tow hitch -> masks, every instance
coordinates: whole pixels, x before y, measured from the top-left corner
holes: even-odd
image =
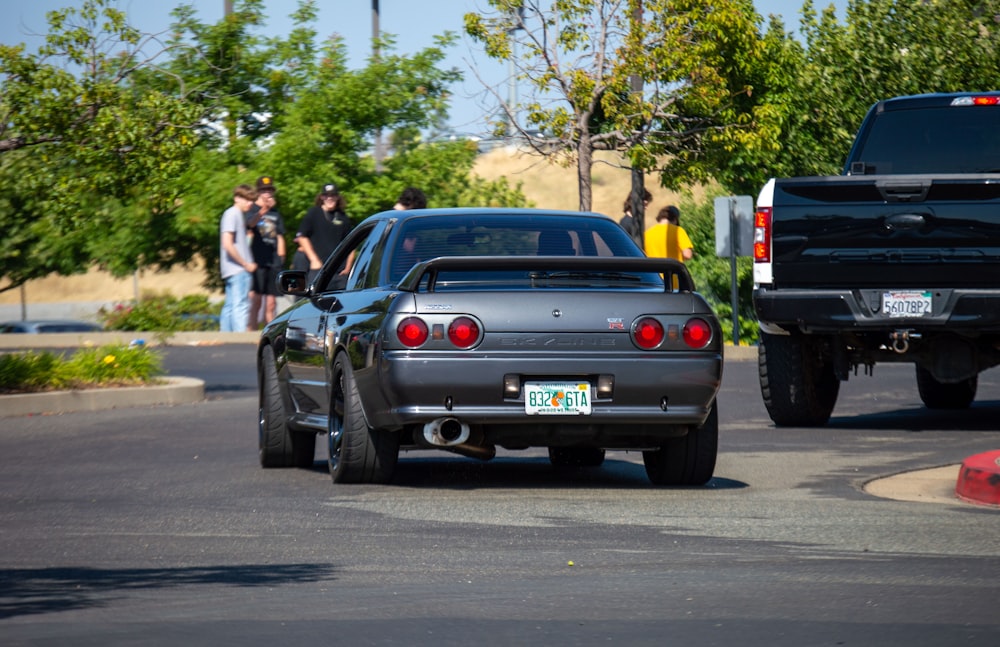
[[[891,347],[897,354],[905,354],[909,348],[910,339],[917,340],[921,338],[921,334],[911,330],[898,330],[890,333],[890,339],[892,340]]]

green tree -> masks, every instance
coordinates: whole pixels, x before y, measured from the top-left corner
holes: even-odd
[[[267,54],[240,49],[256,72],[236,71],[234,77],[267,79],[272,89],[262,96],[281,96],[281,100],[267,108],[268,122],[273,124],[265,141],[238,128],[235,143],[220,148],[218,139],[209,135],[184,178],[186,192],[176,209],[177,229],[188,239],[197,240],[197,254],[206,261],[210,285],[217,285],[218,216],[230,204],[232,187],[266,173],[276,178],[280,211],[284,216],[289,239],[323,183],[335,182],[347,199],[348,212],[356,221],[392,206],[405,185],[420,186],[428,195],[432,206],[497,203],[524,205],[524,196],[505,182],[487,182],[470,175],[477,151],[464,142],[434,144],[423,142],[422,133],[439,128],[446,118],[451,84],[461,78],[459,71],[444,66],[445,49],[453,44],[455,36],[447,33],[435,38],[435,44],[410,55],[397,54],[393,37],[384,33],[377,42],[379,55],[371,57],[361,69],[350,69],[343,38],[333,37],[314,50],[309,45],[316,37],[306,24],[313,19],[312,2],[303,2],[293,18],[298,23],[289,40],[277,38],[255,41]],[[174,27],[198,48],[215,47],[216,39],[202,44],[200,35],[216,33],[189,18]],[[392,145],[379,173],[369,152],[377,131],[390,133]],[[203,75],[199,68],[177,67],[178,76],[194,86]],[[235,54],[229,65],[238,69],[243,59]],[[236,38],[242,31],[230,28],[225,38]],[[259,113],[266,108],[258,105],[249,111]],[[235,92],[240,89],[233,85],[224,91]],[[235,45],[222,47],[236,53]]]
[[[768,35],[771,66],[767,83],[757,85],[757,94],[765,95],[763,103],[774,108],[779,125],[773,139],[782,143],[781,147],[745,151],[730,162],[729,172],[749,177],[757,173],[757,189],[770,176],[839,174],[863,115],[878,100],[900,95],[985,89],[1000,87],[1000,3],[995,0],[967,0],[952,2],[915,2],[908,0],[851,0],[842,22],[831,5],[818,12],[811,0],[802,5],[800,26],[803,41],[788,38],[781,22],[772,22]]]
[[[158,60],[169,53],[128,25],[125,15],[108,0],[85,0],[81,7],[48,12],[49,34],[37,53],[27,53],[24,45],[0,45],[0,178],[9,188],[0,200],[0,224],[9,235],[0,257],[0,273],[6,290],[54,272],[69,274],[89,269],[96,249],[109,244],[104,234],[110,231],[130,245],[118,250],[133,259],[125,263],[134,269],[153,248],[149,227],[156,214],[168,212],[177,196],[177,184],[172,181],[186,166],[197,139],[194,130],[201,113],[180,94],[130,83],[140,71],[159,74]],[[149,218],[135,222],[121,204],[142,204]]]

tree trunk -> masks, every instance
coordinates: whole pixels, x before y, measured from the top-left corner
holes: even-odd
[[[579,207],[579,211],[590,211],[592,208],[592,181],[593,147],[589,134],[586,130],[582,130],[577,150],[578,154],[578,173]]]

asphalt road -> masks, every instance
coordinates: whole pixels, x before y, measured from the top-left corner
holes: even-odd
[[[171,372],[206,379],[208,401],[192,405],[2,419],[0,437],[0,643],[7,645],[232,645],[319,644],[437,645],[614,644],[641,645],[1000,645],[1000,511],[968,505],[900,502],[872,497],[861,488],[870,479],[912,469],[956,463],[966,456],[1000,447],[1000,373],[981,375],[981,400],[968,412],[939,414],[921,408],[910,367],[878,366],[875,378],[858,377],[845,385],[831,424],[823,429],[775,429],[762,408],[753,362],[728,362],[720,401],[721,451],[715,477],[706,488],[657,489],[648,484],[638,454],[611,453],[604,468],[572,474],[553,472],[542,452],[505,452],[488,464],[437,453],[404,454],[392,486],[333,486],[319,452],[312,470],[261,470],[256,463],[256,402],[252,347],[169,348],[165,364]]]

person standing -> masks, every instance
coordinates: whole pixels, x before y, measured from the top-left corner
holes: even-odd
[[[254,262],[249,248],[245,215],[257,198],[256,190],[248,184],[242,184],[233,189],[233,205],[224,211],[220,221],[220,273],[225,285],[225,298],[220,317],[220,330],[224,332],[242,332],[248,330],[249,306],[249,293],[251,285],[251,276],[258,266]]]
[[[328,183],[323,186],[314,203],[306,213],[296,233],[295,240],[300,252],[308,261],[308,282],[311,283],[325,261],[353,228],[353,223],[344,211],[345,201],[334,183]],[[340,272],[344,282],[350,270],[351,258]]]
[[[671,258],[683,262],[693,258],[693,245],[687,233],[679,224],[679,209],[673,205],[669,205],[659,211],[656,218],[657,224],[645,232],[645,252],[647,256]]]
[[[631,194],[625,200],[623,206],[623,217],[619,220],[619,224],[640,247],[642,247],[644,235],[642,230],[641,223],[632,213]],[[642,200],[644,208],[648,206],[652,200],[652,195],[647,189],[643,189],[643,196]]]
[[[257,180],[257,200],[247,214],[247,228],[251,238],[250,249],[257,268],[253,273],[250,297],[249,324],[250,330],[258,330],[262,303],[263,305],[263,324],[269,323],[275,316],[278,288],[276,282],[278,273],[282,270],[286,254],[284,237],[285,229],[282,218],[276,208],[276,189],[272,177],[264,176]]]
[[[395,210],[423,209],[427,207],[427,198],[423,191],[418,188],[412,187],[407,187],[402,192],[393,208]]]

